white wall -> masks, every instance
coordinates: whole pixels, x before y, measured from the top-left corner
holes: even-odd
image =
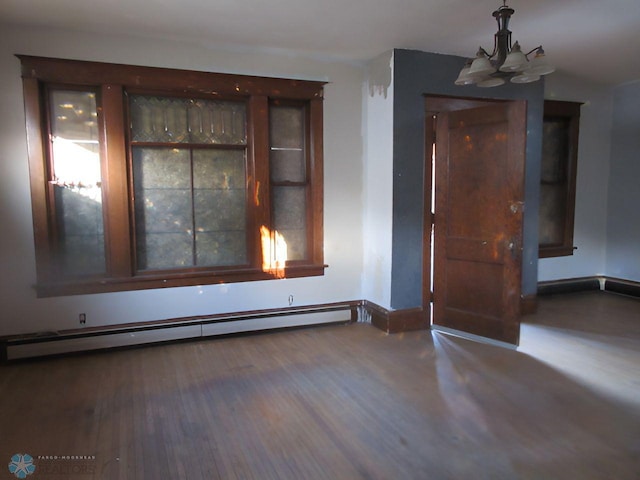
[[[364,256],[363,289],[364,298],[386,308],[390,308],[392,241],[393,169],[393,52],[389,51],[372,60],[367,67],[367,79],[363,89],[365,150],[364,193]]]
[[[288,306],[288,295],[294,295],[294,306],[363,299],[361,285],[363,266],[363,182],[362,101],[363,67],[316,58],[304,58],[273,53],[219,50],[209,46],[130,37],[113,37],[61,31],[28,29],[3,26],[0,30],[0,223],[2,230],[0,237],[0,335],[78,328],[78,313],[87,313],[87,326],[104,325]],[[36,280],[24,116],[19,61],[13,54],[20,54],[220,72],[329,81],[325,89],[324,117],[325,213],[324,219],[326,273],[319,277],[90,295],[37,299],[32,287]]]
[[[572,256],[539,259],[538,280],[545,281],[593,276],[606,274],[605,270],[607,219],[607,201],[610,160],[612,113],[612,93],[610,88],[588,83],[580,79],[557,72],[545,78],[545,99],[584,102],[581,109],[577,172],[576,203],[574,234],[574,244],[577,248]]]

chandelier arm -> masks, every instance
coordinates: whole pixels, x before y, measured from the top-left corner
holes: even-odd
[[[542,48],[542,45],[539,45],[531,50],[527,53],[524,55],[527,57],[534,52],[535,52]]]
[[[498,52],[498,36],[496,35],[494,35],[494,47],[492,52],[490,55],[487,53],[488,58],[491,59],[494,57],[495,57]]]
[[[483,53],[487,58],[491,59],[492,56],[495,55],[495,45],[494,47],[494,52],[490,55],[483,47],[479,47],[479,51]]]

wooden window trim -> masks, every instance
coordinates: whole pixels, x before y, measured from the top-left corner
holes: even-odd
[[[290,261],[278,276],[289,278],[323,275],[325,267],[323,252],[323,151],[322,110],[324,82],[269,78],[57,59],[18,55],[21,62],[26,120],[37,276],[37,296],[52,296],[212,284],[273,279],[274,273],[262,271],[259,237],[248,243],[250,264],[242,267],[190,268],[172,271],[137,272],[134,264],[132,196],[128,135],[125,125],[126,92],[163,92],[168,95],[177,94],[219,99],[246,99],[248,108],[247,133],[252,139],[247,146],[247,181],[248,195],[255,200],[257,207],[246,212],[250,230],[259,225],[270,225],[268,118],[268,103],[275,99],[306,102],[309,119],[309,179],[308,236],[309,240],[307,260]],[[95,278],[77,278],[61,279],[53,266],[53,245],[55,238],[51,222],[52,203],[46,194],[47,172],[46,110],[42,102],[42,90],[47,85],[69,85],[98,89],[100,96],[102,176],[104,204],[106,275]]]
[[[566,101],[544,100],[544,118],[556,118],[560,117],[569,120],[569,151],[567,157],[567,181],[565,211],[565,221],[563,227],[563,242],[539,245],[539,258],[546,258],[573,255],[575,248],[573,244],[574,234],[575,205],[578,151],[580,108],[582,103]]]

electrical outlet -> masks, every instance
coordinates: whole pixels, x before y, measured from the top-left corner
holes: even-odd
[[[84,313],[80,313],[79,316],[79,322],[81,325],[85,325],[86,323],[86,314]]]

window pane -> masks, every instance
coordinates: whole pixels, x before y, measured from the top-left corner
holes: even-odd
[[[188,267],[193,265],[193,230],[190,157],[188,149],[134,148],[133,155],[135,205],[135,224],[138,270],[156,269]]]
[[[178,233],[166,232],[148,233],[143,233],[141,237],[138,237],[138,266],[139,270],[150,270],[179,268],[189,267],[193,265],[193,259],[192,255],[193,247],[193,238],[190,232],[182,232]]]
[[[270,156],[270,174],[272,182],[306,182],[306,177],[304,154],[302,149],[279,149],[271,147]]]
[[[247,262],[246,233],[247,228],[246,205],[245,152],[236,150],[193,150],[195,228],[196,234],[196,261],[199,266],[215,266],[243,264]]]
[[[64,273],[71,275],[91,275],[105,272],[104,232],[103,227],[100,153],[95,92],[84,91],[52,90],[49,97],[52,150],[52,181],[54,192],[54,207],[58,246],[58,259]]]
[[[204,149],[202,150],[194,150],[194,188],[201,189],[245,189],[246,180],[245,177],[245,150],[214,150]]]
[[[306,182],[306,165],[304,153],[304,107],[280,106],[271,105],[270,110],[270,176],[272,182]]]
[[[301,149],[304,145],[304,108],[295,106],[278,106],[272,105],[270,108],[270,142],[272,147],[281,148],[296,148]]]
[[[134,95],[130,95],[130,107],[132,138],[133,142],[182,143],[246,145],[246,106],[243,102],[216,101],[195,99]]]
[[[561,118],[546,117],[543,124],[543,142],[541,176],[540,204],[539,219],[539,244],[544,245],[562,245],[564,241],[566,214],[567,176],[567,166],[569,150],[569,119]]]
[[[542,159],[541,180],[543,183],[556,182],[566,182],[566,175],[567,160],[569,153],[569,120],[560,118],[554,119],[545,118],[543,126],[543,142]]]
[[[138,269],[143,270],[192,267],[197,266],[227,266],[247,263],[246,244],[246,203],[245,150],[197,150],[135,147],[134,151],[134,174],[136,234]]]
[[[564,227],[566,219],[566,202],[567,192],[564,184],[541,184],[540,206],[539,217],[539,243],[542,245],[561,245],[564,241]]]
[[[301,260],[307,258],[307,234],[306,215],[307,211],[306,192],[306,185],[294,186],[281,184],[287,182],[302,184],[306,184],[305,131],[305,108],[301,106],[289,106],[271,105],[269,119],[270,125],[270,178],[272,186],[273,229],[284,237],[287,247],[287,260]]]
[[[237,231],[224,231],[220,232],[197,232],[196,236],[197,242],[197,261],[199,266],[221,266],[240,265],[246,263],[246,236],[245,232]]]
[[[287,245],[288,260],[298,260],[305,259],[307,255],[306,228],[306,187],[286,187],[274,187],[272,191],[272,198],[274,214],[274,222],[275,230],[283,236]]]

